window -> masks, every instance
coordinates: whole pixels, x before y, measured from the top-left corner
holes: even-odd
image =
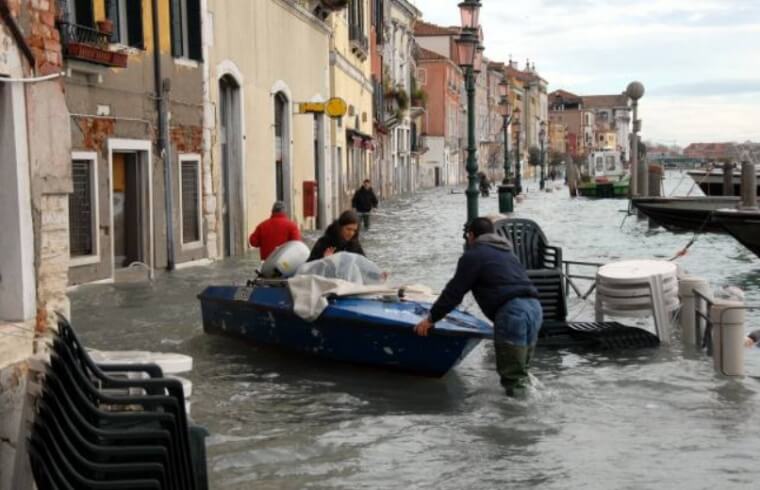
[[[95,152],[74,152],[72,156],[72,171],[73,191],[69,196],[69,228],[71,264],[75,266],[99,261],[97,226],[98,220],[97,197],[97,161]]]
[[[201,221],[201,200],[200,157],[197,155],[180,155],[179,159],[180,167],[180,212],[182,221],[181,226],[181,244],[202,244],[201,231],[202,226]]]
[[[111,42],[118,43],[141,49],[144,47],[143,38],[142,9],[140,1],[120,0],[106,0],[106,12],[107,18],[113,22],[113,32],[111,36]]]
[[[364,4],[363,0],[351,0],[349,6],[349,25],[351,26],[350,35],[350,39],[354,40],[359,38],[359,36],[364,35],[365,30],[364,27]]]
[[[175,58],[185,58],[197,61],[202,61],[202,55],[201,38],[202,40],[201,21],[200,0],[171,0],[171,23],[172,53]]]
[[[94,17],[92,5],[92,0],[67,0],[61,4],[62,12],[62,18],[71,23],[82,26],[90,27],[94,27]]]

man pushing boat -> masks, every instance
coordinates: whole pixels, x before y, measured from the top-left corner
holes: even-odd
[[[526,387],[530,382],[528,372],[542,322],[542,309],[538,299],[538,292],[529,279],[525,270],[513,253],[510,242],[497,235],[492,222],[486,218],[476,218],[469,225],[466,233],[467,249],[459,260],[455,274],[431,309],[428,317],[418,323],[414,329],[419,336],[427,336],[436,322],[442,319],[458,306],[467,292],[471,291],[483,313],[494,323],[494,337],[497,367],[501,382],[508,396],[513,396]]]

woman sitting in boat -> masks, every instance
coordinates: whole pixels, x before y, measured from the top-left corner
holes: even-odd
[[[308,259],[309,262],[322,259],[330,256],[338,252],[348,252],[365,255],[363,250],[359,241],[359,217],[357,213],[352,210],[347,210],[342,213],[338,219],[328,226],[324,234],[315,244]]]

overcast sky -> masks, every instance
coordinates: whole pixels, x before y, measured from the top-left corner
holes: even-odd
[[[528,57],[550,85],[550,91],[561,88],[581,95],[621,93],[631,80],[640,80],[648,90],[640,104],[644,138],[662,143],[686,145],[691,142],[744,141],[749,139],[760,142],[760,0],[482,0],[481,22],[484,28],[486,57],[498,61],[507,61],[511,55],[523,67]],[[420,8],[426,21],[446,25],[459,25],[458,0],[411,0]]]

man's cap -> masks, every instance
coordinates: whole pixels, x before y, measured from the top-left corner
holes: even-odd
[[[272,213],[280,213],[285,212],[285,203],[282,201],[277,201],[273,204],[272,209]]]

